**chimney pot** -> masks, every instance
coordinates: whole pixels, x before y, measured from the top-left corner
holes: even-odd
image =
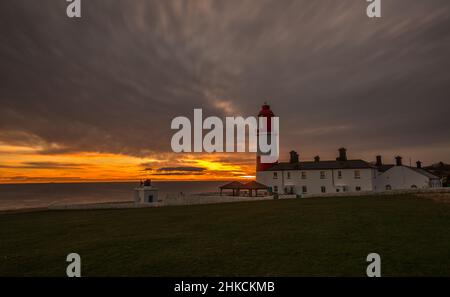
[[[339,157],[336,159],[339,161],[347,161],[347,157],[346,150],[347,152],[346,148],[340,148],[339,151]]]
[[[320,155],[319,157],[318,155],[314,157],[314,161],[316,162],[320,162]]]
[[[396,162],[396,166],[402,166],[402,157],[400,156],[396,156],[398,157],[395,157]]]
[[[381,155],[377,155],[376,158],[376,166],[382,166],[382,157]]]
[[[416,164],[418,169],[419,167],[419,169],[422,168],[422,162],[421,161],[417,161]]]
[[[290,163],[298,163],[299,161],[299,156],[297,152],[295,151],[291,151],[290,154]]]

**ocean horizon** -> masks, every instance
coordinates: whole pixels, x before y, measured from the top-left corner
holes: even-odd
[[[91,203],[123,202],[132,201],[134,196],[134,188],[138,186],[139,182],[87,182],[83,183],[45,183],[23,184],[0,184],[0,211],[40,208],[45,208],[55,205],[84,204]],[[185,195],[214,192],[218,192],[218,187],[228,182],[226,181],[153,181],[152,184],[158,188],[160,197],[164,198],[170,195]]]

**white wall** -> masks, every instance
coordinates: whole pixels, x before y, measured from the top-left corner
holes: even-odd
[[[414,184],[418,189],[429,188],[430,186],[430,179],[426,176],[408,167],[404,166],[394,166],[385,172],[381,174],[377,177],[376,190],[379,191],[387,191],[386,185],[390,185],[392,190],[411,189]]]
[[[356,192],[356,187],[360,187],[360,191],[374,191],[374,180],[376,173],[374,169],[357,169],[360,173],[360,179],[355,179],[355,169],[340,169],[342,170],[307,170],[277,171],[269,171],[257,172],[257,181],[273,188],[277,185],[279,193],[284,193],[284,187],[294,187],[294,193],[302,194],[302,187],[307,186],[307,194],[321,194],[321,187],[325,185],[326,193],[336,193],[338,188],[342,192],[345,185],[349,193],[350,192]],[[325,172],[325,178],[321,179],[321,171]],[[302,172],[306,172],[306,179],[302,179]],[[278,178],[274,180],[274,172],[277,172]],[[341,178],[338,177],[338,171],[341,171]],[[290,172],[290,178],[287,177]]]
[[[256,180],[261,183],[270,187],[272,187],[272,191],[274,187],[274,186],[278,186],[279,192],[283,190],[282,176],[281,171],[257,171],[256,176]],[[273,178],[273,173],[275,172],[279,173],[278,174],[278,178],[276,179]]]
[[[151,187],[141,187],[135,189],[134,199],[136,203],[144,203],[157,202],[158,200],[158,191],[155,189]],[[149,196],[153,196],[152,199],[152,201],[149,201]]]

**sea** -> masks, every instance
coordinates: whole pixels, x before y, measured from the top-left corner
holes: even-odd
[[[0,184],[0,211],[42,208],[46,208],[50,206],[95,203],[122,202],[133,201],[134,190],[139,184],[135,182],[104,182],[100,183],[59,183],[37,184]],[[151,183],[159,189],[159,197],[164,197],[180,195],[188,197],[190,194],[217,193],[219,186],[227,183],[223,181],[161,181]]]

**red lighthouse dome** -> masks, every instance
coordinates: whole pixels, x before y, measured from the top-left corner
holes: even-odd
[[[269,105],[265,102],[264,102],[258,114],[258,117],[262,117],[267,118],[267,130],[263,132],[267,132],[269,138],[272,131],[272,120],[271,118],[275,116]],[[257,158],[256,171],[264,171],[268,169],[279,162],[269,163],[261,163],[261,156],[259,150],[259,141],[258,143],[258,149]],[[260,132],[258,128],[258,137]]]
[[[258,117],[273,117],[274,115],[274,114],[270,108],[270,104],[269,106],[265,101],[260,111],[258,114]]]

